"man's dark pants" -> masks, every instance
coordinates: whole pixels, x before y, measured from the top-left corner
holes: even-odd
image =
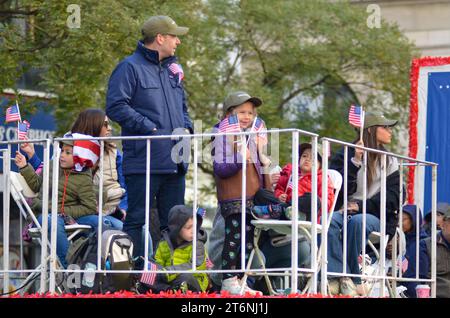
[[[133,257],[144,256],[144,249],[142,236],[144,232],[142,227],[145,225],[146,195],[146,174],[125,175],[125,182],[127,187],[128,201],[128,209],[126,218],[123,227],[123,231],[127,233],[132,238],[134,245]],[[161,231],[167,228],[169,210],[176,205],[184,204],[185,184],[185,174],[180,172],[177,174],[150,174],[150,208],[156,196],[157,207],[159,216],[160,227]],[[158,242],[160,238],[152,238]]]

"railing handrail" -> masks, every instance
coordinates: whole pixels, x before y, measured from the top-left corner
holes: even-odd
[[[323,137],[320,139],[324,140],[331,141],[330,142],[350,147],[368,151],[369,152],[380,154],[383,154],[403,160],[412,161],[426,165],[434,166],[438,166],[438,163],[430,162],[422,160],[412,158],[405,156],[399,155],[395,153],[367,147],[357,145],[352,143],[346,142],[341,141],[327,137]]]

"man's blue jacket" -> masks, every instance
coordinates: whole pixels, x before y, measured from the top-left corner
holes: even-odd
[[[161,135],[171,135],[174,130],[182,131],[186,129],[193,131],[192,123],[187,111],[186,97],[180,73],[175,74],[168,68],[172,63],[176,63],[176,56],[168,57],[160,62],[158,52],[149,49],[140,41],[135,52],[120,62],[113,72],[109,80],[106,102],[106,113],[109,118],[119,123],[122,128],[122,136]],[[169,139],[151,140],[150,170],[152,174],[168,174],[177,173],[178,164],[171,159],[172,148],[178,141]],[[146,172],[146,140],[123,141],[123,175],[142,174]],[[187,162],[181,165],[183,173],[187,171]]]

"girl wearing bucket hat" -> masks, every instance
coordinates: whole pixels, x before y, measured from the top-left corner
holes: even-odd
[[[339,171],[343,177],[345,164],[348,168],[347,186],[348,190],[348,220],[343,220],[343,213],[334,213],[331,222],[328,234],[328,271],[333,272],[343,272],[343,243],[341,233],[344,221],[347,222],[347,268],[347,272],[351,274],[360,274],[358,259],[362,248],[363,192],[364,175],[362,167],[363,163],[363,156],[367,154],[366,213],[366,245],[370,232],[380,231],[381,180],[381,155],[368,152],[364,154],[362,150],[348,147],[348,162],[344,162],[344,147],[333,157],[329,168]],[[397,121],[388,119],[380,112],[367,112],[364,119],[364,126],[362,142],[357,139],[354,144],[385,151],[384,145],[391,144],[392,134],[392,127],[396,125]],[[399,192],[400,187],[398,163],[395,157],[386,157],[386,234],[393,238],[398,221],[396,212],[399,208]],[[360,278],[341,278],[340,283],[341,293],[352,295],[364,295],[365,291]],[[343,191],[340,191],[336,206],[342,209],[343,199]]]
[[[219,136],[214,138],[212,155],[214,159],[213,166],[220,212],[225,220],[225,236],[222,254],[222,269],[227,270],[239,269],[241,257],[241,229],[243,225],[241,220],[242,202],[243,159],[240,152],[243,145],[239,144],[241,136]],[[247,138],[247,144],[246,195],[246,208],[247,216],[245,225],[246,231],[245,251],[247,259],[253,247],[253,235],[254,227],[251,223],[250,213],[253,206],[253,200],[257,191],[263,187],[270,188],[269,176],[263,173],[263,169],[267,162],[263,159],[257,148],[257,138]],[[253,97],[244,91],[237,91],[228,95],[223,104],[224,114],[222,121],[214,127],[216,132],[234,132],[251,130],[256,117],[256,108],[262,104],[261,98]],[[222,285],[222,291],[237,295],[245,293],[255,294],[263,294],[248,287],[246,281],[241,280],[243,273],[224,273]],[[232,126],[234,130],[222,129],[220,127],[228,127]]]

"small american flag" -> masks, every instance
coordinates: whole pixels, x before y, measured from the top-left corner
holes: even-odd
[[[362,125],[362,118],[363,112],[361,107],[359,106],[351,105],[349,113],[349,123],[353,126],[357,127],[361,127]]]
[[[200,218],[204,218],[206,213],[206,209],[199,207],[197,210],[197,216],[202,217]]]
[[[18,105],[16,101],[16,105],[11,106],[7,108],[6,113],[6,118],[5,122],[8,123],[10,122],[21,121],[19,106]]]
[[[172,73],[175,76],[179,75],[178,76],[178,83],[180,83],[184,78],[184,73],[182,68],[181,65],[180,65],[176,63],[171,63],[168,68]]]
[[[240,132],[241,131],[239,121],[237,115],[230,115],[221,121],[219,125],[219,132],[226,133],[236,132]]]
[[[142,273],[140,281],[141,282],[148,285],[154,285],[155,283],[157,273],[155,272],[151,273],[149,272],[145,272],[143,273]],[[149,262],[148,266],[148,270],[153,271],[157,271],[158,268],[156,264],[152,262]]]
[[[286,193],[288,189],[293,189],[292,174],[291,174],[286,188],[285,191]]]
[[[265,125],[265,123],[260,117],[256,117],[255,120],[254,127],[254,131],[258,132],[258,134],[257,136],[259,137],[263,144],[267,144],[267,129]]]
[[[27,133],[29,129],[30,125],[27,121],[23,121],[18,123],[18,140],[26,140],[27,138]]]
[[[402,262],[401,260],[401,265],[402,273],[406,272],[406,271],[408,268],[408,261],[406,257],[403,257]]]

